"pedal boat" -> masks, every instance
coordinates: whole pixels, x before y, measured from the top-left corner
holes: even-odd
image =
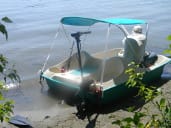
[[[86,100],[94,103],[98,103],[105,104],[116,101],[129,96],[136,90],[132,88],[128,88],[125,84],[129,77],[125,74],[125,71],[128,67],[128,62],[124,59],[127,59],[123,56],[124,48],[118,48],[106,49],[103,51],[93,54],[91,54],[86,51],[80,49],[80,42],[81,44],[80,36],[87,34],[91,34],[90,30],[85,32],[80,32],[72,33],[71,36],[76,40],[77,46],[77,52],[72,54],[71,56],[58,64],[48,68],[47,70],[42,73],[42,76],[46,81],[50,89],[55,90],[61,89],[68,90],[77,94],[81,97],[85,98]],[[125,26],[130,25],[145,24],[148,30],[148,25],[145,21],[141,20],[133,19],[117,19],[113,18],[103,19],[98,19],[79,17],[64,17],[59,21],[64,25],[79,26],[88,27],[93,25],[97,23],[101,23],[108,24],[109,27],[114,26],[126,36],[125,31]],[[163,71],[165,65],[171,62],[171,59],[163,55],[157,54],[157,59],[154,64],[150,65],[151,66],[141,68],[141,71],[145,72],[143,82],[151,82],[159,79]],[[85,91],[81,91],[83,87],[86,88]],[[147,29],[146,36],[147,36],[148,31]]]

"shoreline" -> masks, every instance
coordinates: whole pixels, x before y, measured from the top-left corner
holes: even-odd
[[[129,107],[134,106],[136,106],[138,110],[141,106],[143,108],[142,111],[144,111],[144,108],[148,106],[149,109],[150,107],[151,112],[154,112],[152,104],[150,102],[146,104],[145,104],[141,102],[137,102],[137,100],[133,98],[130,98],[124,101],[119,102],[116,104],[112,104],[103,108],[100,108],[100,111],[96,112],[97,108],[95,107],[95,111],[91,110],[91,112],[87,113],[85,117],[81,119],[79,119],[76,115],[77,111],[75,107],[74,106],[70,106],[58,99],[48,93],[47,87],[44,88],[42,93],[41,91],[41,87],[37,83],[37,79],[33,79],[35,80],[27,80],[22,82],[21,87],[21,91],[16,93],[17,94],[14,99],[15,101],[14,115],[20,115],[24,117],[29,118],[28,119],[33,127],[34,128],[73,128],[77,127],[84,128],[108,128],[108,127],[112,128],[116,128],[116,126],[112,125],[112,121],[128,116],[132,116],[132,113],[125,110]],[[170,77],[165,79],[163,77],[160,81],[156,82],[157,86],[159,85],[161,89],[168,99],[171,99],[171,95],[167,92],[171,92],[171,88],[168,87],[171,85]],[[4,128],[17,128],[17,127],[11,124],[5,123],[3,125]],[[159,97],[154,98],[158,100]],[[36,95],[35,92],[37,92],[38,93]],[[33,97],[28,97],[31,95]],[[115,117],[113,118],[108,118],[110,117]],[[32,90],[32,92],[28,92]],[[37,91],[39,90],[39,94]]]

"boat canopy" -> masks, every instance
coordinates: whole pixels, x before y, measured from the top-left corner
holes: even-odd
[[[66,25],[81,26],[90,26],[95,24],[96,23],[105,23],[109,24],[122,25],[131,25],[142,24],[146,24],[146,22],[142,20],[133,19],[121,18],[115,18],[99,19],[88,18],[80,17],[64,17],[61,19],[61,23]]]

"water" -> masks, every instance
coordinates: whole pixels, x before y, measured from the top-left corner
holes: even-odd
[[[95,0],[91,1],[83,0],[22,0],[0,0],[0,18],[6,16],[7,16],[13,20],[13,24],[5,24],[9,34],[9,38],[7,42],[2,34],[0,34],[0,53],[2,53],[8,58],[9,62],[16,65],[16,68],[23,81],[24,81],[21,86],[21,91],[9,90],[13,91],[7,95],[15,100],[15,111],[18,114],[25,115],[37,119],[37,116],[43,113],[42,118],[48,114],[51,115],[55,115],[60,112],[62,108],[66,111],[65,107],[60,107],[55,98],[51,96],[46,89],[42,91],[40,86],[38,83],[38,71],[43,65],[48,54],[50,53],[51,55],[46,68],[62,60],[62,58],[68,55],[68,51],[71,43],[67,42],[67,40],[62,38],[65,36],[61,32],[56,40],[54,37],[57,31],[59,25],[59,21],[62,17],[69,16],[77,16],[101,18],[115,17],[118,18],[133,18],[146,20],[150,26],[148,41],[148,49],[152,50],[155,52],[160,53],[167,48],[170,42],[166,41],[167,35],[171,34],[171,0],[155,0],[151,1],[143,0],[127,0],[123,1],[105,0]],[[84,47],[88,48],[91,52],[95,52],[102,48],[105,40],[100,38],[105,38],[105,34],[107,30],[98,25],[93,28],[97,34],[92,33],[92,37],[88,38],[88,41],[92,40],[93,42],[89,43]],[[53,42],[56,44],[50,52],[50,48]],[[121,46],[120,42],[111,45]],[[75,32],[74,29],[69,28],[69,32]],[[87,43],[83,43],[84,46]]]
[[[0,0],[0,17],[8,16],[13,20],[13,24],[6,24],[7,29],[9,34],[9,38],[7,42],[4,37],[0,34],[0,41],[1,45],[0,49],[1,53],[5,54],[9,59],[9,61],[15,64],[17,69],[21,75],[23,79],[28,79],[36,77],[38,71],[41,67],[49,51],[50,46],[54,39],[54,35],[56,34],[59,23],[60,18],[67,16],[81,16],[88,17],[105,18],[109,17],[124,18],[134,18],[146,20],[150,26],[148,48],[153,50],[156,52],[161,52],[167,47],[169,43],[166,39],[166,36],[171,33],[171,18],[170,14],[171,10],[171,0],[156,0],[152,1],[138,0],[116,1],[106,0],[96,0],[92,1],[82,0],[80,3],[80,0],[71,0],[67,1],[59,0],[12,0],[14,1],[6,0]],[[63,42],[56,41],[54,48],[51,52],[52,56],[48,62],[49,65],[55,64],[56,60],[60,61],[64,55],[68,49],[70,44]],[[89,43],[88,48],[94,50],[98,49],[98,42],[93,45],[93,48]]]

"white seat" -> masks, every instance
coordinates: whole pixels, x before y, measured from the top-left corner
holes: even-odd
[[[140,63],[142,61],[145,54],[145,44],[143,42],[139,41],[135,40],[137,39],[127,37],[124,42],[124,54],[123,56],[127,62],[128,63],[132,62],[133,61],[136,63]]]
[[[104,76],[103,74],[104,78],[103,80],[104,82],[109,80],[111,79],[114,79],[118,77],[122,74],[124,73],[126,66],[124,61],[122,57],[111,57],[113,58],[108,58],[110,59],[106,60],[104,71]]]

